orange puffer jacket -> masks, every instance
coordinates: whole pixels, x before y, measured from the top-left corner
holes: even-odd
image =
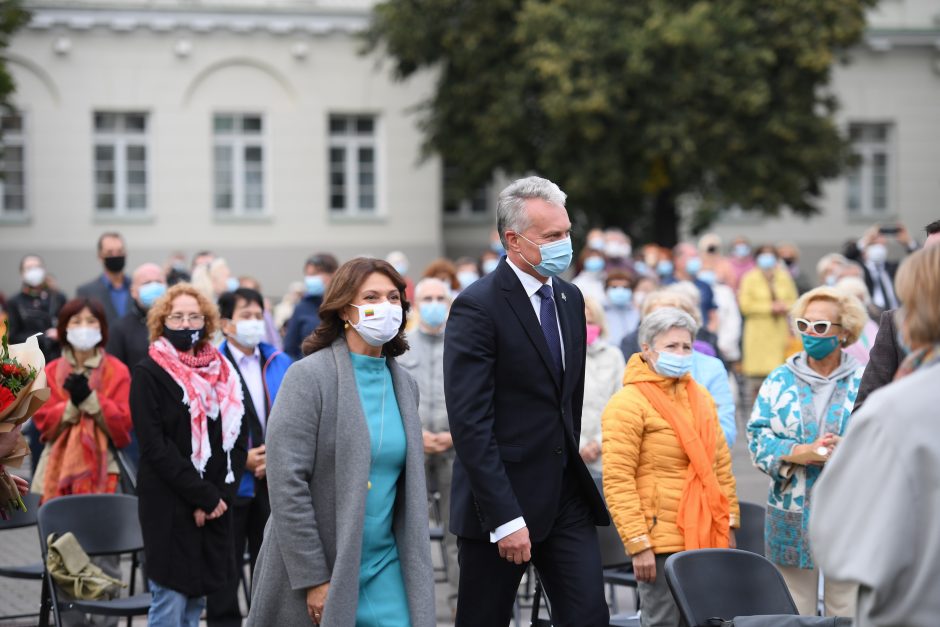
[[[602,414],[603,486],[608,508],[628,552],[633,555],[651,547],[658,554],[671,553],[684,550],[684,537],[677,525],[677,514],[689,464],[689,460],[670,424],[653,407],[635,383],[646,381],[657,383],[679,406],[683,416],[692,419],[688,394],[685,388],[688,374],[679,379],[663,377],[651,369],[638,353],[631,357],[624,374],[624,388],[613,396]],[[708,419],[716,421],[717,434],[713,467],[720,485],[729,500],[731,527],[738,527],[739,510],[731,464],[731,455],[721,431],[713,400]],[[699,386],[702,394],[709,396],[704,387]]]

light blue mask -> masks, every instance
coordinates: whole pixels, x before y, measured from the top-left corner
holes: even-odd
[[[419,306],[421,321],[431,328],[438,328],[446,321],[448,310],[446,304],[442,302],[433,301],[429,302],[422,302]]]
[[[307,295],[312,296],[322,296],[325,292],[325,283],[322,277],[318,275],[314,275],[312,276],[305,276],[304,280],[306,292]]]
[[[769,270],[775,267],[777,263],[777,257],[772,253],[762,253],[757,257],[756,262],[758,267],[763,270]]]
[[[573,250],[570,237],[546,244],[538,245],[542,261],[538,264],[532,264],[523,258],[531,266],[540,274],[546,278],[556,276],[565,271],[570,265],[573,255]],[[518,235],[533,245],[537,245],[520,234]]]
[[[458,282],[460,283],[461,289],[465,289],[471,285],[479,279],[479,275],[473,271],[462,271],[457,273]]]
[[[691,370],[693,356],[691,354],[684,356],[666,352],[659,352],[655,367],[656,372],[665,377],[680,378]]]
[[[733,248],[733,252],[735,256],[741,258],[746,257],[750,255],[751,249],[749,245],[744,243],[738,243]]]
[[[827,336],[823,337],[805,334],[801,334],[803,346],[806,353],[812,358],[818,360],[824,359],[839,347],[840,341],[838,336]]]
[[[634,269],[637,274],[644,275],[648,274],[649,269],[646,263],[642,261],[638,261],[634,263]]]
[[[489,274],[494,271],[498,266],[500,260],[491,258],[484,261],[482,265],[482,269],[485,274]]]
[[[608,299],[613,306],[622,308],[628,306],[632,299],[632,289],[620,286],[609,287],[606,292]]]
[[[165,294],[167,289],[165,284],[160,282],[149,282],[140,287],[138,293],[140,302],[144,308],[150,308],[156,300]]]
[[[657,273],[661,276],[668,276],[673,273],[674,267],[672,261],[668,260],[661,260],[657,265]]]
[[[701,259],[697,257],[693,257],[686,262],[685,268],[687,273],[692,276],[696,276],[700,272],[702,267],[702,263]]]
[[[714,285],[717,281],[717,276],[715,272],[711,270],[703,270],[697,273],[697,277],[699,280],[709,285]]]
[[[235,277],[229,277],[226,282],[226,290],[229,292],[233,292],[239,288],[239,280]]]
[[[603,270],[605,266],[605,261],[602,257],[598,256],[590,256],[585,260],[584,265],[584,270],[591,272],[599,272]]]

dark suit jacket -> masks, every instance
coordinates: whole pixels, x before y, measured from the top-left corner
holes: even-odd
[[[147,314],[133,299],[129,298],[129,306],[127,314],[109,326],[109,336],[106,351],[120,360],[131,370],[148,355],[150,341],[146,320]]]
[[[877,335],[870,351],[870,360],[865,369],[860,385],[857,398],[854,406],[853,413],[861,407],[868,395],[892,381],[897,370],[905,355],[897,341],[897,335],[894,317],[895,309],[882,312]]]
[[[556,278],[552,279],[564,346],[565,372],[560,379],[550,366],[550,353],[534,309],[517,276],[504,258],[495,271],[464,290],[452,305],[445,336],[444,369],[446,403],[456,454],[453,471],[450,528],[457,536],[489,541],[489,532],[522,515],[534,543],[548,536],[558,511],[565,464],[576,479],[596,524],[609,524],[608,513],[590,475],[578,452],[584,384],[586,334],[583,297],[577,287]]]
[[[90,281],[80,286],[77,290],[76,297],[85,298],[92,298],[96,299],[103,305],[105,312],[107,321],[109,326],[115,324],[120,317],[115,309],[111,299],[109,289],[102,281],[101,274]],[[130,286],[130,278],[124,274],[125,283]],[[128,294],[128,309],[130,310],[132,298]]]

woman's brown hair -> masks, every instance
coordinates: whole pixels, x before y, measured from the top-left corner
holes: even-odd
[[[455,291],[461,288],[457,275],[456,265],[448,259],[444,258],[440,258],[431,262],[423,271],[422,278],[434,277],[443,280],[450,285],[450,288]]]
[[[940,342],[940,270],[940,245],[934,245],[909,255],[901,264],[897,271],[895,279],[895,291],[898,298],[903,304],[901,309],[907,329],[907,335],[912,347],[916,348]]]
[[[344,331],[346,322],[340,317],[343,309],[354,302],[361,286],[372,273],[379,273],[388,277],[399,292],[403,311],[402,322],[397,335],[383,346],[383,353],[390,357],[396,357],[408,351],[408,345],[404,335],[410,305],[406,299],[406,285],[404,280],[391,264],[381,259],[360,257],[351,260],[340,266],[332,278],[319,309],[320,325],[302,342],[302,351],[306,356],[331,345]]]
[[[149,339],[151,343],[163,336],[166,319],[172,310],[172,303],[178,296],[187,295],[196,299],[201,313],[205,316],[205,321],[203,338],[193,346],[198,352],[206,342],[210,342],[220,328],[220,316],[217,306],[200,290],[186,282],[172,285],[163,296],[153,303],[147,315],[147,325],[149,333]]]
[[[98,321],[102,338],[96,347],[102,347],[106,346],[108,339],[108,327],[107,320],[104,308],[98,300],[90,298],[74,298],[66,303],[60,310],[58,314],[57,329],[59,340],[62,344],[72,348],[67,339],[67,329],[69,321],[72,317],[78,314],[83,310],[87,308]]]

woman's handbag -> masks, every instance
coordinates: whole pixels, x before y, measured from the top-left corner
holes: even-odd
[[[46,559],[46,567],[55,582],[63,592],[75,599],[84,600],[105,600],[117,597],[120,593],[121,588],[127,586],[123,582],[108,575],[99,567],[94,564],[71,532],[67,532],[58,537],[51,533],[47,539],[48,552]]]

